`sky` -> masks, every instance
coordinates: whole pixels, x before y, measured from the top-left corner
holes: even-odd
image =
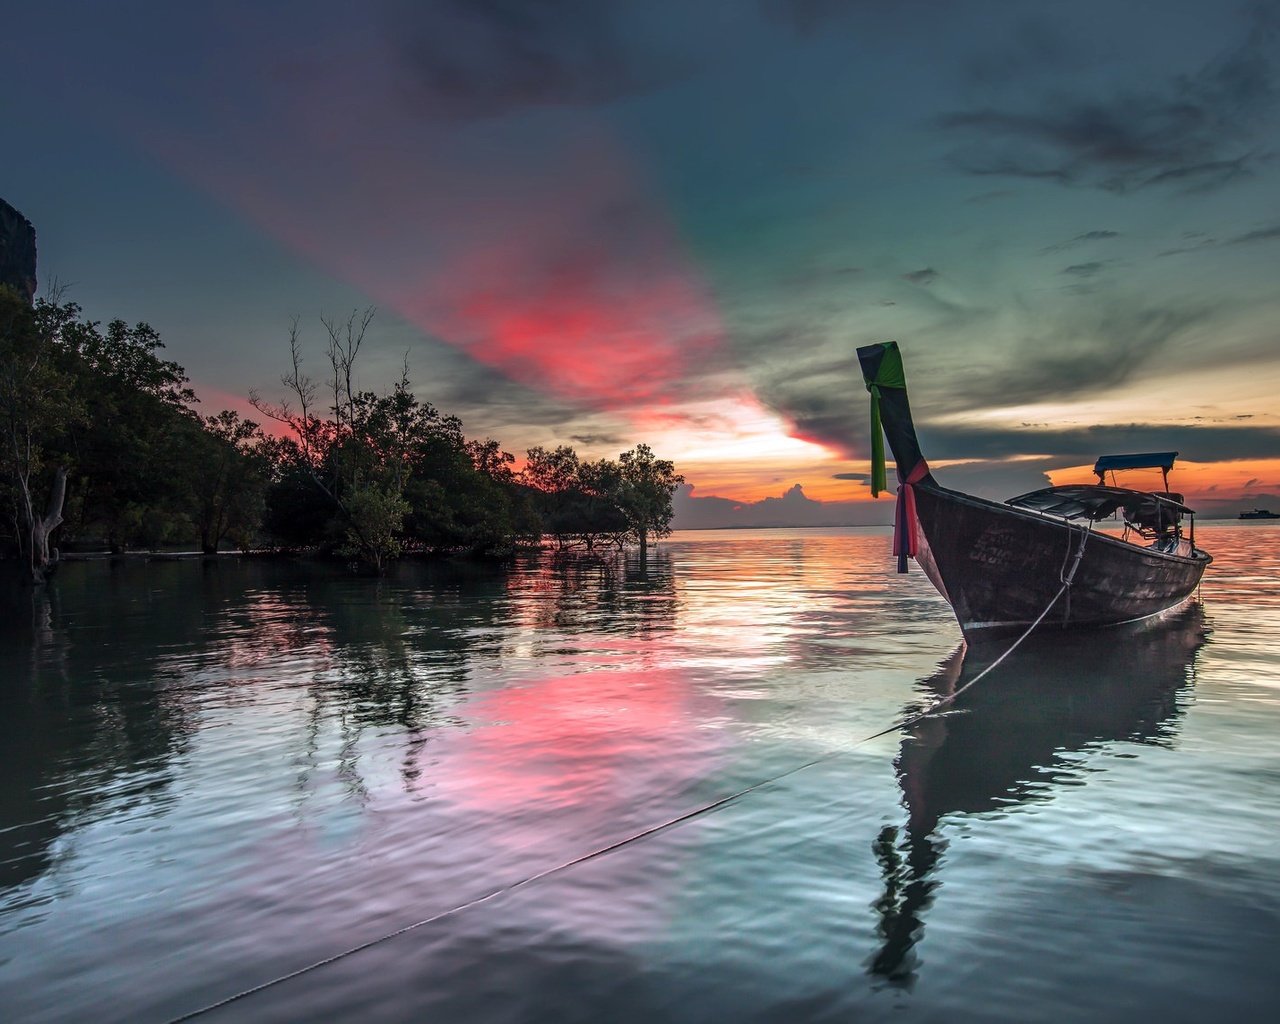
[[[783,0],[410,0],[184,3],[47,1],[10,10],[0,78],[0,194],[36,225],[42,288],[56,281],[92,318],[150,322],[189,374],[206,413],[280,395],[291,321],[298,317],[309,371],[323,374],[323,317],[376,307],[359,376],[367,389],[388,389],[406,358],[419,397],[462,419],[467,436],[496,438],[510,452],[566,443],[593,459],[646,443],[686,476],[676,526],[887,523],[892,502],[868,495],[869,416],[855,348],[898,340],[923,449],[941,483],[998,499],[1052,483],[1083,482],[1100,453],[1180,450],[1171,484],[1205,515],[1280,503],[1280,3]]]

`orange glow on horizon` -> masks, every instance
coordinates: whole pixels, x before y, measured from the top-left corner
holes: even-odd
[[[1280,459],[1255,460],[1206,463],[1178,460],[1169,476],[1170,491],[1182,493],[1193,508],[1196,502],[1215,501],[1238,502],[1245,508],[1252,499],[1251,494],[1280,493]],[[1116,484],[1142,490],[1162,489],[1161,471],[1153,469],[1122,471],[1116,475]],[[1053,485],[1098,482],[1090,464],[1053,471],[1049,474]],[[1109,474],[1106,482],[1112,482]]]
[[[712,496],[750,503],[778,496],[799,482],[808,498],[827,501],[871,500],[864,486],[855,481],[835,479],[836,472],[864,472],[866,467],[850,463],[827,446],[797,436],[791,425],[748,393],[684,406],[677,410],[648,412],[637,417],[637,425],[657,453],[675,462],[678,469],[695,488],[695,497]]]

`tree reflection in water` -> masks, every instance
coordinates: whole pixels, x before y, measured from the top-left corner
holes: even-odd
[[[940,825],[948,816],[980,814],[1053,797],[1057,785],[1079,779],[1079,767],[1069,756],[1098,744],[1124,741],[1165,746],[1171,742],[1194,679],[1194,661],[1206,635],[1201,607],[1195,603],[1168,620],[1088,634],[1049,632],[1031,636],[1013,655],[956,702],[955,712],[915,723],[904,740],[895,767],[908,816],[904,827],[885,826],[872,846],[886,886],[874,904],[881,944],[866,964],[869,973],[897,986],[911,988],[920,969],[917,947],[924,933],[924,916],[942,884],[940,873],[947,844]],[[1007,641],[960,647],[921,685],[926,705],[958,690],[1007,650]]]
[[[132,649],[126,652],[114,643],[129,616],[137,614],[138,601],[123,598],[127,574],[111,572],[98,580],[101,593],[93,614],[72,620],[61,607],[62,591],[69,591],[77,607],[76,581],[59,580],[59,587],[6,588],[0,580],[0,741],[5,760],[5,783],[0,789],[0,898],[46,873],[54,865],[58,841],[76,824],[92,816],[103,801],[162,802],[171,778],[170,764],[185,748],[194,725],[181,696],[170,691],[156,651]],[[198,630],[199,612],[176,603],[146,602],[149,619],[176,632]]]
[[[19,588],[0,578],[0,747],[5,751],[7,775],[0,793],[0,899],[23,900],[12,892],[43,877],[76,833],[123,801],[163,803],[196,732],[221,708],[263,706],[273,709],[272,724],[289,721],[285,707],[304,716],[293,766],[299,803],[325,783],[337,784],[357,805],[367,801],[370,750],[385,736],[402,746],[400,772],[406,789],[417,789],[428,743],[468,696],[537,658],[568,662],[606,632],[619,644],[674,630],[677,601],[669,555],[652,551],[646,566],[627,556],[562,558],[528,554],[509,566],[463,562],[406,562],[383,581],[357,579],[325,565],[257,560],[240,562],[92,563],[68,566],[48,588]]]

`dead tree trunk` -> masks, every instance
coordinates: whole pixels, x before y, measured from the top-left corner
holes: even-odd
[[[57,549],[50,547],[50,535],[62,522],[66,492],[67,470],[62,466],[56,470],[45,511],[42,516],[35,514],[29,493],[24,495],[23,512],[29,522],[24,524],[29,538],[29,579],[34,586],[44,583],[56,567],[59,557]]]

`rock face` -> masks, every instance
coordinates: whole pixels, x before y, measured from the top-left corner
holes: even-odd
[[[0,284],[6,284],[16,289],[29,303],[34,301],[37,286],[36,275],[36,244],[34,227],[22,214],[4,200],[0,198]]]

